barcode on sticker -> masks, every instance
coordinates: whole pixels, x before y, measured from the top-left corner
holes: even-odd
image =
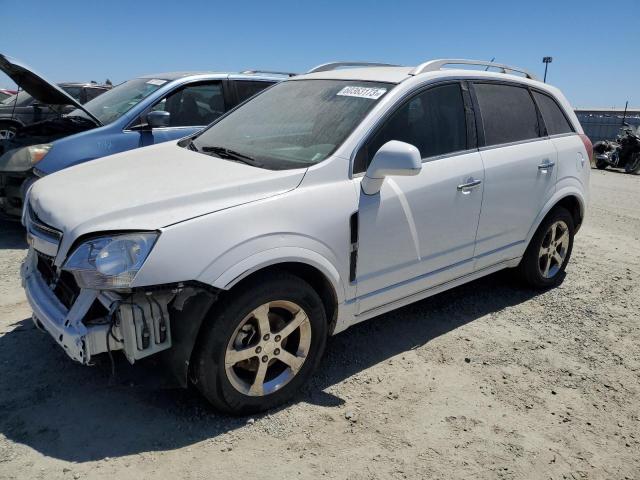
[[[364,98],[372,99],[376,100],[386,93],[387,89],[381,88],[377,88],[354,86],[346,86],[337,93],[338,96],[346,96]]]

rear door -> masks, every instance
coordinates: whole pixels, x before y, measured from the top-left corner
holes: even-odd
[[[532,89],[533,96],[544,120],[547,134],[555,147],[558,155],[556,168],[557,172],[557,177],[556,181],[559,188],[567,181],[579,181],[582,185],[583,189],[588,190],[588,182],[590,166],[590,160],[584,156],[584,143],[569,121],[566,114],[555,99],[550,94]]]
[[[475,82],[473,88],[479,120],[480,152],[485,170],[484,195],[476,243],[476,270],[522,255],[526,247],[525,240],[534,220],[555,191],[557,153],[555,147],[544,131],[544,126],[529,89],[521,85],[501,83]]]

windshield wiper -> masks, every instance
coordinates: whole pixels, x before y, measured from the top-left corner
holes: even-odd
[[[241,162],[251,166],[262,167],[262,163],[258,161],[254,158],[248,155],[223,147],[215,146],[204,146],[201,150],[206,153],[213,153],[221,158],[233,160]]]
[[[195,144],[193,140],[190,140],[188,144],[187,143],[187,148],[190,148],[188,149],[196,152],[199,152],[199,150]]]

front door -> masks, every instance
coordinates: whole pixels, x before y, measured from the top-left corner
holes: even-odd
[[[150,131],[129,128],[129,132],[138,138],[138,146],[146,146],[181,138],[196,132],[212,122],[226,111],[222,82],[218,81],[210,81],[194,83],[174,90],[151,107],[142,117],[150,111],[166,111],[170,113],[170,122],[168,127],[154,129]],[[145,122],[144,118],[140,118],[131,126],[136,127]]]
[[[482,161],[468,132],[476,128],[469,125],[474,120],[465,114],[463,92],[459,82],[430,88],[419,93],[401,105],[378,130],[357,156],[364,169],[381,145],[391,140],[398,140],[413,144],[420,150],[423,161],[422,171],[414,177],[388,177],[384,182],[381,191],[375,195],[360,193],[358,251],[355,279],[360,313],[367,311],[472,272],[475,239],[482,200],[484,174]]]

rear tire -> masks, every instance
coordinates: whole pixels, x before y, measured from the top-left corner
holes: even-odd
[[[632,159],[625,166],[625,172],[629,174],[636,174],[639,170],[640,172],[640,153],[637,153],[633,154]]]
[[[222,299],[206,320],[199,338],[194,357],[194,381],[196,386],[215,408],[223,412],[235,415],[245,415],[270,409],[289,401],[315,370],[324,352],[328,330],[326,316],[321,299],[313,288],[301,278],[285,272],[271,272],[253,278],[240,284],[226,297]]]
[[[531,287],[540,289],[553,288],[562,282],[566,266],[570,258],[573,245],[575,229],[573,218],[569,211],[562,207],[556,207],[546,217],[536,231],[518,267],[521,278]]]

